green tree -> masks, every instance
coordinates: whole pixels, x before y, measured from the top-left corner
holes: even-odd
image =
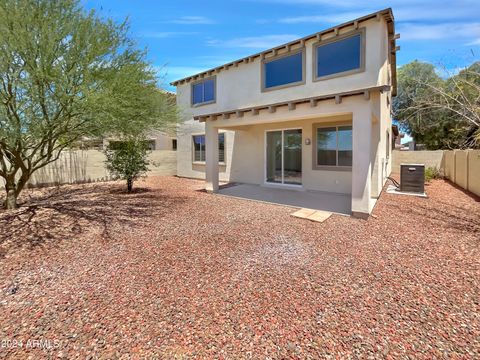
[[[455,75],[443,78],[437,74],[438,70],[431,64],[415,61],[401,67],[398,72],[398,93],[393,102],[393,116],[399,121],[402,128],[412,135],[417,142],[425,144],[428,149],[440,149],[474,147],[478,147],[480,143],[480,134],[479,130],[480,118],[480,80],[479,63],[475,63]]]
[[[146,142],[142,139],[131,138],[124,140],[110,143],[105,152],[106,158],[106,164],[108,171],[116,177],[116,178],[126,180],[128,192],[131,192],[133,188],[133,182],[147,172],[149,163],[147,158],[148,154],[148,150]]]
[[[128,36],[128,27],[126,22],[118,24],[109,19],[102,19],[94,11],[87,12],[82,9],[77,0],[2,0],[0,6],[0,175],[5,182],[6,195],[5,208],[16,208],[18,196],[34,172],[59,158],[62,151],[83,138],[88,137],[133,133],[140,134],[151,128],[162,128],[175,123],[175,109],[171,98],[157,88],[156,74],[145,58],[145,52],[137,49]]]

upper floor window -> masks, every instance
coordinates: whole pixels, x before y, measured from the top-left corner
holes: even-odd
[[[363,71],[364,69],[364,30],[362,30],[331,39],[314,44],[314,80],[321,80],[337,76],[341,76]]]
[[[285,55],[281,55],[270,59],[265,59],[262,65],[263,75],[262,91],[265,91],[290,86],[301,84],[305,82],[305,53],[303,48]]]
[[[214,103],[215,101],[215,77],[211,77],[213,78],[204,79],[200,81],[193,83],[191,88],[192,96],[191,101],[192,105],[200,105]]]

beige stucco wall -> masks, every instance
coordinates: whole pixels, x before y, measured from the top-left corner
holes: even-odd
[[[446,161],[453,161],[453,151],[451,155],[450,155],[442,150],[432,151],[407,151],[393,150],[393,165],[392,173],[400,173],[400,166],[402,163],[419,164],[425,164],[426,167],[433,167],[439,170],[443,170],[443,163]]]
[[[468,157],[468,190],[477,195],[480,196],[480,150],[470,150]]]
[[[302,127],[303,137],[312,139],[312,123],[347,118],[353,123],[354,169],[349,172],[312,170],[312,145],[303,145],[302,163],[304,188],[309,189],[352,194],[352,210],[370,213],[391,169],[390,155],[386,151],[387,132],[391,134],[390,106],[386,101],[391,98],[390,92],[371,92],[369,100],[362,95],[343,98],[338,105],[334,100],[322,101],[315,107],[305,104],[298,105],[293,110],[285,106],[277,107],[273,113],[262,109],[259,114],[246,113],[238,119],[234,114],[228,119],[218,118],[214,121],[210,120],[212,126],[226,133],[226,166],[219,166],[219,180],[263,184],[265,168],[265,130],[292,127]],[[193,163],[192,134],[205,133],[205,124],[193,121],[193,116],[270,104],[309,97],[345,92],[377,86],[391,84],[391,77],[388,54],[388,35],[386,21],[374,19],[360,23],[366,34],[365,71],[321,81],[313,81],[313,39],[305,43],[306,55],[305,84],[261,93],[261,59],[216,72],[216,103],[195,107],[191,107],[191,83],[185,83],[177,86],[177,102],[181,110],[184,121],[177,133],[178,143],[177,174],[184,177],[205,178],[206,165]],[[341,30],[340,35],[354,30],[353,26]]]
[[[292,129],[302,129],[302,180],[304,189],[351,194],[351,171],[335,171],[313,170],[313,124],[334,124],[340,121],[351,124],[351,116],[338,116],[336,117],[328,117],[295,121],[289,121],[280,123],[260,124],[261,125],[240,127],[236,130],[234,135],[235,147],[232,152],[232,156],[231,161],[232,165],[230,177],[231,181],[246,183],[260,184],[264,184],[265,176],[265,138],[267,130]],[[311,145],[305,145],[305,139],[311,139]]]
[[[179,128],[177,132],[177,176],[192,178],[205,179],[205,163],[193,163],[193,142],[192,135],[205,134],[205,124],[192,119],[184,122]],[[235,132],[222,130],[225,132],[225,156],[226,164],[219,167],[219,177],[221,181],[229,181],[230,177],[230,171],[232,154],[234,143]]]
[[[468,189],[468,152],[464,151],[455,151],[455,183],[465,189]]]
[[[176,138],[160,131],[151,131],[147,136],[148,139],[156,141],[155,142],[155,150],[173,150],[173,144],[172,140]]]
[[[98,181],[110,179],[110,177],[105,167],[105,156],[101,151],[93,150],[74,150],[70,151],[64,151],[58,160],[38,170],[32,176],[28,186],[34,186],[73,183]],[[150,170],[147,175],[176,175],[176,151],[155,150],[149,153],[149,159],[152,163],[149,167]],[[4,184],[0,179],[0,188],[3,188]]]
[[[190,107],[191,95],[191,83],[184,83],[177,86],[177,102],[183,111],[186,119],[198,115],[274,103],[296,99],[342,92],[382,85],[389,85],[389,69],[387,56],[388,52],[387,27],[384,18],[380,21],[374,19],[361,23],[360,29],[366,28],[366,64],[364,72],[343,76],[321,81],[313,81],[313,45],[317,40],[307,41],[305,45],[306,51],[306,80],[305,84],[265,92],[261,92],[261,61],[258,57],[253,62],[239,64],[238,67],[231,67],[216,74],[216,103],[195,107]],[[354,30],[353,26],[339,30],[340,35]],[[333,33],[324,38],[334,37]]]
[[[305,145],[305,138],[312,140],[312,124],[343,121],[352,121],[353,114],[361,114],[358,121],[357,126],[353,125],[354,137],[354,142],[363,141],[370,138],[376,130],[380,139],[388,127],[390,123],[388,115],[379,108],[382,98],[378,95],[372,95],[371,100],[367,100],[362,96],[346,97],[341,104],[336,104],[334,100],[321,102],[317,107],[313,108],[308,104],[299,105],[295,110],[290,110],[286,107],[278,108],[274,114],[264,110],[257,115],[245,114],[242,118],[219,119],[211,123],[222,131],[226,131],[227,167],[220,167],[220,179],[246,183],[263,184],[265,171],[265,131],[273,129],[302,128],[303,144],[302,165],[303,175],[302,180],[305,189],[352,194],[352,172],[312,170],[312,145]],[[177,169],[178,176],[205,178],[205,166],[199,166],[192,163],[192,133],[205,133],[205,124],[195,121],[188,121],[177,134],[179,143]],[[354,162],[368,164],[378,161],[380,163],[385,162],[385,138],[373,153],[372,158],[370,143],[361,146],[361,150],[354,154]],[[385,169],[385,175],[377,174],[378,169],[373,169],[373,164],[368,173],[378,178],[376,186],[379,193],[389,172]],[[361,132],[370,129],[367,125],[371,122],[371,129],[368,134]],[[373,119],[374,112],[382,121]],[[370,208],[375,204],[373,196]]]
[[[442,163],[443,172],[444,176],[454,182],[455,182],[455,160],[454,151],[444,151],[443,154],[443,165]]]
[[[394,153],[394,172],[399,172],[400,163],[414,163],[425,164],[426,167],[435,167],[440,170],[444,177],[463,188],[479,196],[480,196],[480,150],[453,150],[445,151],[441,150],[435,151],[396,151]]]

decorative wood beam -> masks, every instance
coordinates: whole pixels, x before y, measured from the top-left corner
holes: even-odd
[[[316,36],[317,41],[321,41],[321,37],[322,37],[321,33],[317,33]]]
[[[337,36],[339,35],[339,31],[338,27],[335,27],[333,31],[334,31],[334,35]]]
[[[389,37],[391,41],[392,40],[396,40],[400,39],[400,34],[398,33],[394,35]]]
[[[223,119],[226,120],[230,118],[230,113],[224,113],[223,115]]]
[[[287,106],[291,110],[296,110],[296,104],[309,103],[311,107],[318,106],[318,102],[334,99],[336,104],[342,103],[343,97],[352,96],[362,96],[366,99],[369,98],[371,93],[375,91],[384,92],[392,91],[392,87],[387,85],[372,87],[334,94],[298,99],[291,101],[281,102],[254,107],[235,110],[228,110],[224,112],[194,116],[194,119],[202,122],[209,119],[215,120],[219,116],[223,116],[224,119],[230,118],[224,116],[228,115],[235,114],[237,118],[243,117],[245,112],[251,112],[252,115],[258,115],[261,109],[265,109],[270,112],[276,112],[276,108],[282,106]]]
[[[354,29],[358,29],[359,26],[358,21],[354,21]]]

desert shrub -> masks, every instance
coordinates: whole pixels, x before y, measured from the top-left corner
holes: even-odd
[[[149,160],[147,159],[148,155],[147,142],[136,139],[129,139],[131,140],[112,142],[105,151],[106,159],[106,165],[109,172],[117,179],[121,179],[126,180],[128,192],[131,192],[133,187],[133,182],[148,171]]]
[[[429,182],[433,179],[439,179],[441,176],[439,170],[435,167],[427,167],[425,170],[425,182]]]

